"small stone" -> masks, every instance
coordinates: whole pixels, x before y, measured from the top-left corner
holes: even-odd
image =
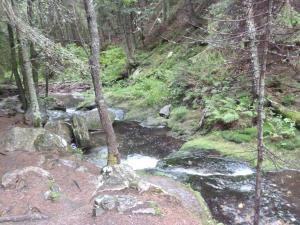
[[[167,105],[162,108],[161,109],[159,113],[160,116],[162,117],[169,118],[171,109],[171,104]]]
[[[244,207],[244,203],[239,203],[238,206],[239,209],[243,209]]]
[[[88,169],[87,168],[83,166],[79,166],[76,170],[76,171],[86,173],[84,172],[88,172]]]

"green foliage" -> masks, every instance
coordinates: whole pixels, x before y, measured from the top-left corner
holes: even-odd
[[[214,95],[209,99],[205,101],[206,105],[206,107],[208,110],[208,120],[209,124],[213,124],[219,122],[227,124],[237,121],[241,118],[248,117],[252,118],[255,114],[253,110],[250,106],[250,99],[248,96],[240,98],[240,101],[236,101],[235,99],[221,95],[222,94],[217,94],[215,95]]]
[[[295,126],[295,122],[288,118],[283,118],[282,116],[278,115],[277,116],[270,113],[267,117],[264,126],[264,135],[269,137],[271,140],[276,141],[281,140],[285,138],[291,138],[295,136],[296,129]]]
[[[63,76],[60,76],[58,77],[64,81],[66,80],[70,81],[81,81],[85,79],[89,78],[89,76],[82,74],[78,69],[73,66],[68,66],[64,71],[64,72]],[[86,52],[84,48],[76,45],[77,44],[69,44],[66,46],[66,50],[71,53],[75,55],[79,60],[86,64],[88,64],[88,52]]]
[[[141,105],[148,106],[160,106],[164,104],[169,95],[169,91],[168,88],[164,82],[151,78],[141,78],[136,80],[133,84],[126,86],[119,85],[119,86],[115,85],[114,87],[110,88],[110,93],[113,97],[117,97],[121,99],[128,100],[139,100],[141,101]]]
[[[284,149],[289,150],[293,150],[300,149],[300,138],[296,136],[295,137],[287,139],[285,139],[275,144],[275,146],[279,149],[283,148]]]
[[[294,104],[295,102],[295,96],[291,94],[287,95],[283,97],[283,102],[282,100],[283,105],[288,106],[290,106]]]
[[[186,107],[182,106],[179,107],[175,108],[174,108],[171,113],[171,119],[175,120],[176,121],[181,121],[188,112],[189,111]]]
[[[280,24],[287,27],[292,28],[300,24],[300,13],[299,13],[295,10],[293,8],[290,4],[286,4],[282,9],[278,15],[277,18],[277,20],[279,23]]]
[[[127,62],[125,53],[124,52],[123,48],[116,46],[110,45],[105,51],[101,52],[100,60],[103,70],[103,74],[102,78],[104,83],[109,83],[114,81],[122,75],[126,68],[126,62]]]
[[[257,136],[257,132],[256,128],[252,127],[254,128],[246,128],[242,130],[228,131],[223,131],[221,134],[224,139],[230,141],[237,143],[248,143],[254,140],[255,140],[256,136]]]

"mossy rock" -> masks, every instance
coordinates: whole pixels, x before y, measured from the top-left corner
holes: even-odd
[[[90,143],[90,138],[87,126],[84,117],[78,115],[74,115],[73,118],[72,123],[73,121],[73,131],[75,139],[77,145],[82,148],[86,148],[89,147]]]
[[[68,152],[70,151],[70,147],[65,139],[59,136],[48,131],[47,131],[43,134],[38,135],[34,142],[34,145],[37,151],[43,151],[50,152],[54,151],[61,152]]]

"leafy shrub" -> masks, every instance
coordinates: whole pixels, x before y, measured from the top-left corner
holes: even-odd
[[[295,96],[291,94],[284,96],[283,101],[282,100],[283,105],[288,106],[290,106],[294,104],[295,102]]]
[[[183,106],[179,106],[181,107],[174,108],[171,113],[171,118],[175,120],[175,121],[179,121],[183,119],[186,114],[187,114],[189,110],[185,107]]]
[[[255,114],[251,107],[250,106],[250,99],[247,97],[240,98],[239,102],[232,98],[217,94],[217,95],[212,96],[210,100],[206,100],[206,106],[208,110],[208,120],[209,124],[212,124],[220,122],[227,124],[237,121],[241,118],[248,117],[252,118]]]
[[[287,118],[283,118],[281,115],[275,116],[271,114],[267,116],[264,126],[264,134],[265,136],[269,136],[272,140],[279,140],[285,138],[291,138],[295,136],[296,129],[295,126],[295,122]]]
[[[281,141],[276,144],[276,147],[280,149],[281,148],[288,150],[292,150],[299,149],[300,147],[300,138],[298,137],[293,137],[295,138],[286,139]]]

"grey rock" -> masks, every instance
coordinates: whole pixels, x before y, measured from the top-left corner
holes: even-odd
[[[122,190],[130,187],[132,183],[137,184],[140,179],[131,167],[125,164],[122,164],[118,165],[104,167],[102,170],[102,174],[99,177],[99,181],[98,190],[103,191]]]
[[[137,206],[139,203],[138,199],[136,197],[127,195],[123,195],[125,196],[118,196],[117,199],[117,208],[118,212],[125,212]]]
[[[154,208],[140,208],[142,209],[138,209],[131,212],[134,214],[145,214],[152,215],[156,215],[156,212]]]
[[[169,118],[171,110],[171,104],[167,105],[162,108],[161,109],[159,113],[160,116],[165,118]]]
[[[1,137],[0,144],[0,149],[6,151],[19,151],[19,150],[32,152],[36,150],[34,146],[34,142],[37,137],[41,134],[45,134],[45,130],[41,128],[27,128],[15,127],[7,131],[3,137]]]
[[[58,121],[51,121],[47,122],[45,126],[44,127],[45,129],[50,131],[51,132],[60,136],[63,138],[70,144],[72,139],[73,134],[71,125],[70,124],[60,120]]]
[[[97,109],[93,109],[93,110],[81,112],[81,113],[77,115],[85,124],[88,130],[96,130],[103,129],[100,119],[99,114]],[[115,119],[115,115],[113,112],[109,111],[109,113],[111,121],[114,121]]]
[[[89,147],[90,143],[90,138],[87,126],[84,117],[78,115],[74,115],[73,118],[73,131],[76,142],[78,146],[82,148],[86,148]]]
[[[116,198],[114,196],[108,195],[101,195],[96,198],[94,202],[95,206],[103,208],[105,210],[111,210],[115,208],[116,206]]]
[[[95,207],[94,206],[93,211],[92,213],[93,217],[98,217],[105,213],[105,210],[103,208],[99,207]]]
[[[55,151],[62,152],[66,152],[70,150],[70,146],[68,144],[66,140],[59,136],[48,131],[46,131],[46,132],[37,136],[34,142],[34,146],[37,151],[44,151],[48,152]]]

